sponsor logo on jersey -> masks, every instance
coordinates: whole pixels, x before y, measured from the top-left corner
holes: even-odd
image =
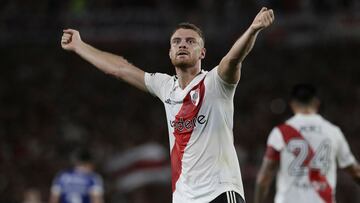
[[[191,119],[188,119],[184,120],[184,118],[180,118],[177,122],[176,120],[170,121],[170,126],[174,128],[175,131],[181,132],[185,131],[184,132],[192,131],[197,125],[198,124],[205,124],[207,121],[206,117],[203,115],[198,115]]]

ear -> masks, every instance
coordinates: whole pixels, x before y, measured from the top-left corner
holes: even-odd
[[[171,55],[172,49],[170,47],[169,51],[168,55],[169,53],[169,57],[171,60]]]
[[[204,59],[206,54],[206,49],[204,48],[201,49],[200,59]]]

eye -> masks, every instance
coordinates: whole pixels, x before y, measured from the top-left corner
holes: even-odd
[[[176,39],[178,38],[172,40],[172,44],[179,44],[180,43],[180,39]]]
[[[189,39],[188,42],[189,44],[193,44],[196,43],[195,39]]]

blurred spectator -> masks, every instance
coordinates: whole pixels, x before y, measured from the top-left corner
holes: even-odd
[[[60,172],[56,177],[51,188],[50,203],[103,203],[103,195],[104,191],[103,186],[102,179],[99,175],[94,172],[93,158],[89,151],[82,149],[75,152],[72,158],[74,163],[74,168]]]

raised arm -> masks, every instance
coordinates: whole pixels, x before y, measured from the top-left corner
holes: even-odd
[[[277,171],[279,162],[278,161],[269,159],[265,157],[259,172],[257,176],[255,188],[254,201],[254,203],[261,203],[265,201],[271,183],[276,172]]]
[[[106,73],[114,76],[134,86],[143,91],[147,91],[144,80],[144,71],[138,68],[130,63],[125,59],[123,57],[106,52],[97,49],[82,41],[79,32],[76,30],[71,29],[63,30],[63,35],[61,41],[61,45],[63,49],[77,53],[77,54],[100,70]]]
[[[273,23],[274,17],[273,10],[263,7],[257,15],[251,25],[239,39],[235,43],[227,54],[224,56],[219,65],[218,72],[219,76],[225,81],[229,83],[233,84],[237,83],[240,79],[240,73],[241,63],[253,47],[259,32]]]

